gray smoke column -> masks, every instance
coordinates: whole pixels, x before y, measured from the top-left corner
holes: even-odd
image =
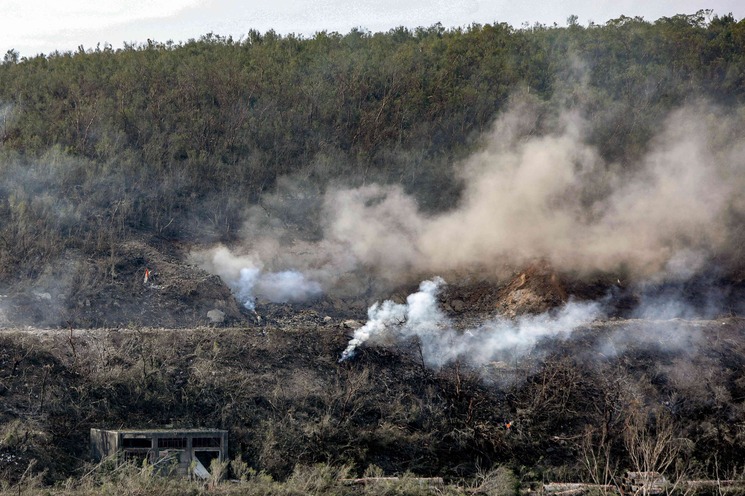
[[[397,304],[389,300],[374,304],[368,311],[368,322],[357,330],[342,354],[340,361],[352,358],[360,345],[402,341],[414,338],[418,339],[423,359],[428,366],[436,367],[460,360],[472,366],[479,366],[508,356],[513,359],[525,355],[540,341],[547,338],[560,339],[568,337],[574,330],[603,316],[601,305],[595,302],[570,302],[555,311],[533,316],[524,316],[515,320],[496,318],[472,329],[456,330],[439,307],[436,296],[444,281],[440,277],[420,283],[419,291],[408,296],[405,304]]]
[[[237,297],[248,310],[255,310],[255,301],[258,296],[274,303],[301,302],[317,297],[323,293],[320,283],[309,279],[301,272],[293,270],[286,270],[274,272],[264,270],[263,265],[255,256],[240,256],[233,254],[227,247],[219,246],[210,250],[195,253],[191,253],[191,261],[211,273],[219,275],[231,288]]]

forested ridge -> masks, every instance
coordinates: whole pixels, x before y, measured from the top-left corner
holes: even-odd
[[[639,155],[664,115],[684,102],[703,97],[726,106],[742,103],[745,93],[745,21],[703,11],[652,21],[627,16],[584,28],[572,16],[565,27],[476,24],[464,29],[445,29],[438,25],[412,31],[401,27],[382,34],[357,29],[345,34],[321,32],[310,38],[252,31],[239,40],[209,34],[183,43],[149,41],[114,50],[109,45],[27,58],[9,50],[0,69],[2,163],[0,170],[0,212],[3,218],[0,260],[6,278],[10,269],[32,277],[42,261],[49,261],[68,248],[98,252],[135,233],[189,241],[231,241],[235,236],[247,204],[259,204],[284,175],[301,179],[308,189],[320,195],[331,182],[355,186],[375,182],[401,184],[426,210],[438,211],[458,201],[459,187],[452,165],[476,147],[479,138],[516,92],[530,93],[549,106],[577,109],[592,123],[590,140],[608,160],[624,165]],[[313,223],[312,210],[286,222]]]

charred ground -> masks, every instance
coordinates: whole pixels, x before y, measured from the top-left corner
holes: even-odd
[[[282,479],[297,466],[324,462],[334,465],[349,464],[358,474],[373,465],[390,474],[409,472],[460,480],[497,464],[510,466],[523,480],[601,480],[610,476],[590,460],[607,460],[611,476],[625,469],[643,469],[630,453],[630,439],[637,435],[650,451],[659,440],[660,454],[672,453],[675,463],[662,467],[662,458],[650,457],[651,468],[689,476],[734,476],[745,453],[745,319],[729,316],[709,320],[613,318],[583,326],[564,339],[546,339],[513,361],[500,361],[473,368],[465,358],[433,369],[424,363],[417,340],[361,347],[354,359],[338,362],[355,326],[349,319],[366,320],[358,301],[340,309],[341,302],[322,300],[303,306],[259,304],[260,323],[247,317],[239,326],[163,328],[141,327],[42,329],[4,329],[0,335],[0,394],[3,400],[0,436],[3,480],[18,480],[33,459],[50,482],[81,474],[88,459],[88,432],[91,427],[124,428],[209,426],[229,429],[231,456]],[[559,275],[542,265],[520,272],[506,285],[479,283],[446,286],[439,298],[455,326],[465,330],[495,314],[549,310],[572,296]],[[216,295],[230,294],[222,284],[214,283],[221,291],[207,293],[204,301],[189,300],[190,308],[210,308]],[[138,271],[133,294],[144,294]],[[169,273],[167,264],[161,266],[163,280]],[[121,278],[127,267],[118,267]]]

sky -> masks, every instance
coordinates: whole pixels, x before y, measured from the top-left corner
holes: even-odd
[[[319,31],[334,31],[344,34],[356,27],[374,32],[386,31],[399,26],[414,28],[421,26],[427,27],[439,22],[446,27],[464,27],[474,23],[506,22],[515,27],[537,23],[564,26],[569,15],[577,15],[582,26],[592,22],[599,24],[621,16],[640,16],[649,21],[681,13],[691,14],[703,9],[711,9],[719,15],[731,13],[739,20],[745,18],[745,3],[741,0],[571,0],[560,1],[512,0],[199,0],[0,0],[0,48],[2,55],[12,49],[27,57],[59,51],[74,51],[81,45],[87,49],[106,44],[119,48],[125,43],[144,43],[149,39],[160,42],[183,42],[210,33],[242,39],[251,28],[263,32],[272,29],[282,35],[293,33],[309,38]]]

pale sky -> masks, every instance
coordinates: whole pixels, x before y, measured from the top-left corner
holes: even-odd
[[[264,32],[272,28],[280,34],[293,33],[308,37],[319,31],[335,31],[344,34],[355,28],[363,28],[373,32],[384,31],[400,26],[412,28],[440,23],[446,27],[463,27],[475,23],[507,22],[515,27],[536,23],[564,26],[569,15],[578,15],[580,24],[586,25],[591,21],[600,24],[621,15],[640,16],[649,21],[679,13],[691,14],[701,9],[711,9],[719,15],[732,13],[738,21],[745,16],[745,1],[738,0],[567,0],[559,2],[531,0],[308,0],[94,0],[0,0],[0,55],[13,48],[23,56],[32,56],[42,53],[76,50],[79,45],[92,49],[99,43],[109,43],[115,48],[121,48],[124,42],[144,43],[148,40],[181,42],[210,32],[240,40],[251,28]]]

